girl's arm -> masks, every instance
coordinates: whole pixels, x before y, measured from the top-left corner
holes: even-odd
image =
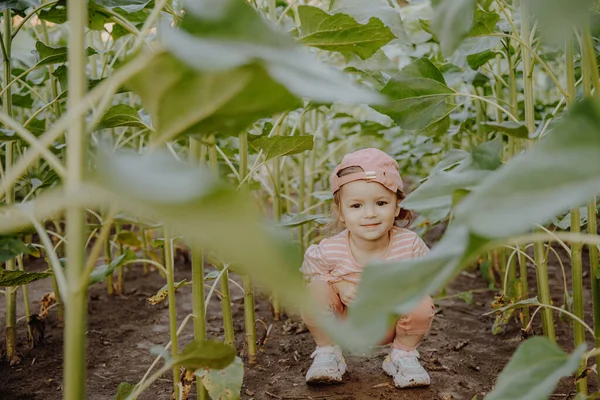
[[[311,281],[318,279],[328,282],[338,280],[338,278],[331,275],[333,268],[326,258],[322,246],[320,245],[313,244],[306,250],[303,263],[300,270],[303,274],[305,279]]]

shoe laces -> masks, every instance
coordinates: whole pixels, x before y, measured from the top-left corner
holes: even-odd
[[[311,354],[311,358],[314,358],[315,360],[324,361],[332,361],[337,359],[336,348],[333,346],[320,346],[315,349],[315,351]]]
[[[409,352],[405,351],[394,351],[394,357],[391,357],[393,362],[400,365],[405,368],[422,368],[421,364],[419,363],[418,359],[419,353],[413,350]]]

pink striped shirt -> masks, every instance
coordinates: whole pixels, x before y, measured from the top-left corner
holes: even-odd
[[[313,244],[306,250],[303,264],[300,270],[306,279],[310,281],[317,279],[333,283],[344,280],[358,284],[364,266],[357,263],[354,259],[348,243],[349,238],[347,229],[342,232],[330,238],[323,239],[319,244]],[[397,261],[420,257],[428,253],[429,249],[420,237],[412,231],[394,226],[391,230],[390,243],[386,254],[382,259],[386,261]]]

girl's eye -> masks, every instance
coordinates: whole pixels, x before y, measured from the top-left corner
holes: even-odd
[[[378,201],[376,204],[379,206],[383,206],[389,204],[385,201]]]
[[[357,203],[358,204],[353,204],[349,207],[354,208],[360,208],[361,205]]]

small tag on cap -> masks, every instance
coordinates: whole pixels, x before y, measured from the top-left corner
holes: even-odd
[[[365,171],[365,176],[366,174],[367,179],[376,179],[377,176],[376,171]]]

